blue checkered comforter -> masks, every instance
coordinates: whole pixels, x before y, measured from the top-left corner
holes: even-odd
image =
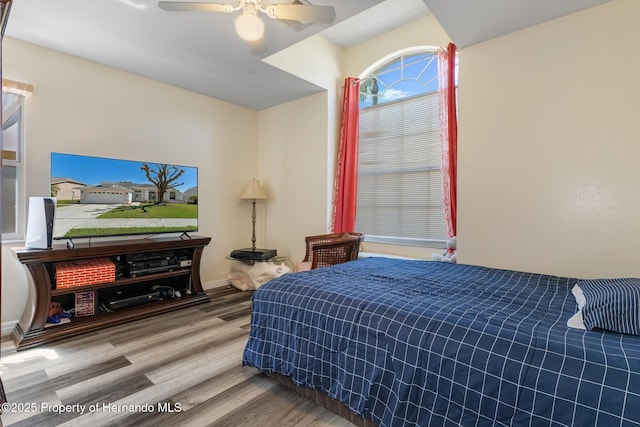
[[[576,279],[444,263],[382,258],[369,258],[332,267],[285,275],[262,286],[254,293],[251,331],[242,362],[266,372],[287,375],[297,384],[321,390],[381,426],[640,426],[640,336],[569,329],[565,322],[577,309],[571,291]]]

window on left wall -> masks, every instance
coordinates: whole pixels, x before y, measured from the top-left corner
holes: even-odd
[[[23,147],[23,120],[25,95],[12,90],[12,87],[5,87],[5,80],[3,80],[2,103],[2,217],[2,241],[19,240],[24,238],[25,205],[24,198]]]

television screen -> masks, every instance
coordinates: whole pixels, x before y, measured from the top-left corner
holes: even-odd
[[[54,226],[54,239],[83,238],[144,234],[195,232],[198,227],[198,197],[197,168],[169,164],[105,158],[71,154],[51,153],[51,196],[58,198]]]

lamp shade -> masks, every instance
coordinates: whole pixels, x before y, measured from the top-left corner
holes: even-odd
[[[267,200],[268,198],[261,185],[259,180],[251,179],[247,183],[240,197],[241,200]]]

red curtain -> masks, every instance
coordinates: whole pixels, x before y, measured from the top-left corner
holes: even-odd
[[[359,119],[359,78],[346,78],[344,87],[342,121],[337,164],[333,192],[333,200],[331,220],[331,232],[335,233],[344,232],[353,232],[355,228],[357,187],[358,153]]]
[[[444,192],[443,198],[447,231],[450,238],[457,235],[457,124],[456,69],[457,46],[451,42],[447,48],[438,50],[439,66],[439,104],[442,169]]]

